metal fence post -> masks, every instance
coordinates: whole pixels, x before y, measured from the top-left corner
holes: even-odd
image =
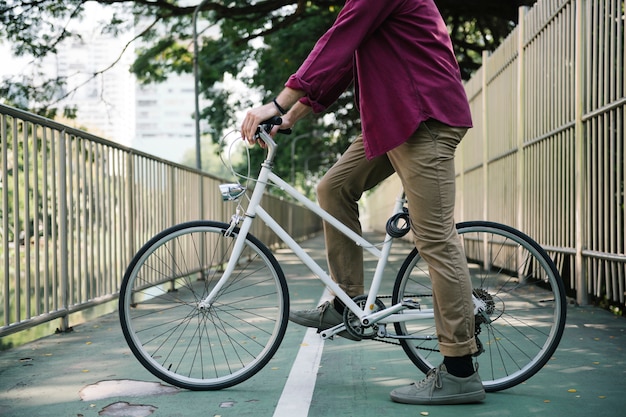
[[[68,241],[68,221],[67,178],[67,172],[66,165],[67,161],[66,136],[66,131],[62,130],[60,136],[58,161],[59,165],[58,186],[59,195],[58,200],[59,207],[57,220],[59,224],[59,246],[60,273],[61,305],[61,309],[67,311],[60,319],[60,326],[58,331],[63,332],[69,330],[69,275],[68,264],[69,260]]]
[[[489,135],[488,128],[489,124],[488,113],[488,95],[487,91],[488,87],[488,70],[489,52],[485,50],[482,53],[482,98],[481,108],[482,116],[482,159],[483,169],[482,173],[483,189],[483,219],[489,219],[489,146]]]
[[[127,251],[126,255],[128,263],[132,259],[137,248],[135,246],[136,239],[135,232],[136,225],[135,212],[135,192],[134,187],[135,181],[134,152],[130,152],[126,154],[126,173],[125,177],[126,197],[127,204],[126,213],[127,230],[126,231]]]
[[[585,183],[584,178],[584,131],[583,118],[584,114],[583,101],[583,67],[584,63],[583,56],[583,38],[584,40],[583,9],[585,4],[585,0],[576,0],[575,59],[575,128],[574,132],[575,138],[575,235],[576,254],[575,256],[576,290],[577,303],[580,305],[588,305],[588,292],[583,257],[583,244],[584,240],[583,217],[584,187]]]
[[[525,92],[526,85],[525,80],[525,18],[528,8],[521,6],[518,10],[518,29],[517,74],[517,112],[516,116],[517,120],[517,175],[516,192],[517,196],[516,221],[516,228],[519,230],[524,230],[524,220],[525,208],[524,204],[525,184],[525,171],[524,144],[526,131],[525,126],[525,103],[526,99]]]

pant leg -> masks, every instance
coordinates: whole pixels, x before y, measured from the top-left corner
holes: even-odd
[[[435,121],[426,121],[407,142],[394,149],[387,154],[402,182],[408,201],[410,219],[416,247],[424,260],[428,263],[433,287],[435,318],[440,350],[444,356],[465,356],[477,351],[474,335],[474,318],[471,285],[468,268],[460,240],[457,234],[454,220],[455,184],[454,154],[458,144],[465,133],[467,129],[451,127]]]
[[[356,233],[361,234],[361,225],[359,221],[359,215],[358,202],[364,192],[372,188],[394,172],[386,155],[368,161],[365,155],[362,138],[360,135],[323,177],[317,187],[317,195],[320,206]],[[330,225],[324,222],[324,229],[329,270],[331,276],[347,294],[352,297],[363,294],[364,289],[363,264],[363,249],[347,237]]]

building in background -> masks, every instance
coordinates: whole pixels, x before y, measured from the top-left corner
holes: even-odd
[[[65,42],[56,55],[49,60],[47,64],[51,73],[66,78],[66,92],[68,96],[62,100],[61,105],[76,107],[77,111],[74,123],[76,128],[83,128],[94,134],[132,148],[135,135],[135,79],[128,70],[133,58],[132,51],[126,51],[117,64],[109,68],[118,58],[124,46],[124,41],[108,37],[84,35],[82,40],[73,39]]]
[[[66,43],[48,63],[51,72],[67,78],[67,90],[70,94],[62,102],[62,106],[77,106],[77,116],[74,125],[104,138],[173,162],[180,162],[184,154],[195,147],[194,100],[194,82],[192,74],[172,75],[162,84],[140,85],[129,69],[135,57],[134,45],[126,46],[133,34],[122,37],[105,36],[95,30],[93,34],[83,33],[83,40],[72,40]]]
[[[176,162],[180,162],[185,152],[195,148],[194,97],[194,83],[193,76],[189,74],[177,75],[172,73],[166,82],[155,84],[135,86],[135,136],[131,147],[159,157]]]

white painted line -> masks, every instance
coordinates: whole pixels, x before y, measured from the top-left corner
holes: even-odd
[[[324,345],[324,341],[315,328],[309,328],[306,333],[274,413],[272,417],[307,417],[312,399]],[[330,293],[326,290],[321,298],[320,303],[324,300],[330,297]]]
[[[274,413],[273,417],[307,417],[315,386],[323,349],[324,341],[314,328],[309,328],[306,333]]]

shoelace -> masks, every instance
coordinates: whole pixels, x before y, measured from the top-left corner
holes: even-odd
[[[319,317],[318,327],[322,327],[322,320],[325,312],[330,306],[330,302],[326,301],[326,302],[317,308],[317,309],[315,310],[320,312]]]
[[[330,306],[330,302],[326,301],[321,305],[314,309],[306,310],[302,311],[306,314],[311,314],[315,313],[319,314],[318,319],[318,328],[322,327],[322,322],[324,314],[328,309]]]
[[[433,368],[428,371],[425,378],[423,380],[413,383],[419,389],[432,385],[431,394],[434,388],[440,389],[442,387],[441,376],[439,367]],[[433,384],[433,379],[435,380]]]

